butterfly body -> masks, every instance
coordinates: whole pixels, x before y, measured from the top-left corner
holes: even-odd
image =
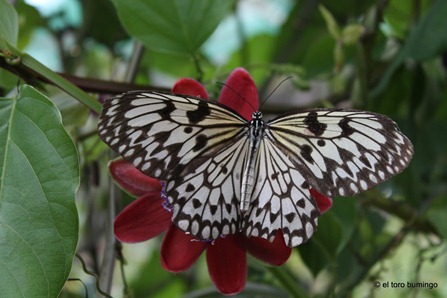
[[[370,112],[352,110],[318,109],[303,112],[286,114],[265,122],[260,112],[253,113],[253,119],[248,121],[232,110],[222,105],[189,96],[149,91],[132,91],[114,98],[104,104],[98,127],[99,135],[107,144],[144,173],[155,178],[166,181],[165,194],[172,210],[172,221],[181,229],[199,239],[215,239],[223,235],[241,232],[248,236],[261,237],[272,240],[278,230],[282,230],[287,246],[296,246],[306,241],[316,229],[319,210],[309,191],[311,187],[326,196],[350,196],[377,185],[403,170],[411,160],[413,148],[409,140],[402,134],[393,121],[386,116]]]
[[[250,203],[252,194],[254,181],[253,181],[255,170],[255,163],[259,147],[265,132],[265,122],[262,118],[262,113],[258,111],[253,113],[252,118],[250,122],[250,128],[248,137],[250,142],[249,147],[250,148],[249,153],[246,164],[245,163],[242,179],[241,197],[240,204],[240,208],[241,212],[245,213],[249,208]]]

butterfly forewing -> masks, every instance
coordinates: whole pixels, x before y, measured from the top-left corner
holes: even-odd
[[[121,154],[126,160],[130,161],[139,169],[146,174],[155,178],[169,180],[178,177],[190,163],[200,156],[213,155],[221,149],[227,147],[233,138],[243,133],[247,128],[247,122],[238,115],[225,107],[195,98],[155,92],[145,92],[133,91],[117,97],[105,103],[98,127],[99,136],[113,149]]]
[[[386,116],[370,112],[351,110],[335,110],[320,109],[302,113],[290,114],[275,119],[268,123],[267,137],[282,151],[286,154],[292,163],[310,185],[323,194],[330,196],[349,196],[370,188],[384,181],[403,170],[410,162],[413,152],[412,144],[399,130],[395,123]]]

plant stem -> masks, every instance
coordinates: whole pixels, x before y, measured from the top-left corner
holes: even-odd
[[[100,103],[88,95],[82,90],[51,70],[29,55],[20,51],[8,43],[7,41],[0,38],[0,52],[2,53],[0,61],[0,66],[1,66],[15,73],[14,68],[21,67],[28,70],[29,80],[31,80],[38,76],[58,87],[94,111],[99,113],[101,109]],[[8,63],[9,60],[14,61],[13,63]]]
[[[107,207],[105,234],[105,248],[103,253],[103,257],[100,270],[99,279],[99,288],[108,294],[110,294],[111,290],[115,263],[116,253],[115,246],[116,240],[114,234],[113,226],[113,222],[116,212],[115,207],[115,203],[118,190],[116,186],[112,182],[110,177],[109,180],[109,197]],[[98,297],[106,297],[98,292]]]
[[[129,63],[125,76],[124,81],[128,83],[134,82],[138,69],[140,63],[143,55],[144,53],[144,46],[139,42],[135,42],[132,56],[129,62]]]
[[[106,219],[105,246],[103,259],[102,261],[100,273],[100,278],[99,282],[100,288],[110,294],[117,252],[118,245],[114,235],[113,224],[114,219],[117,213],[117,204],[119,209],[121,209],[121,193],[119,188],[109,179],[109,192],[110,190]],[[131,82],[135,78],[144,50],[142,44],[136,42],[132,58],[129,63],[125,78],[126,82]],[[116,154],[111,152],[111,158]],[[120,255],[120,260],[123,260],[122,255]],[[124,291],[127,291],[127,285],[125,287]],[[123,268],[121,268],[123,274]],[[126,281],[123,282],[126,285]]]
[[[203,71],[200,64],[200,60],[198,56],[198,54],[193,54],[192,57],[197,73],[197,81],[202,82],[203,76]]]
[[[354,96],[353,101],[355,105],[360,106],[364,106],[364,104],[367,99],[367,86],[368,82],[367,75],[367,65],[364,46],[361,42],[357,42],[357,72],[358,92]]]

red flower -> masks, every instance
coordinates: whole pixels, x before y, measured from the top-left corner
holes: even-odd
[[[244,289],[246,278],[246,252],[267,263],[278,266],[286,262],[291,253],[291,249],[285,245],[284,239],[281,231],[278,232],[273,242],[257,237],[246,237],[241,233],[217,239],[211,243],[202,241],[198,241],[175,226],[171,221],[171,213],[162,206],[163,201],[161,197],[161,183],[157,180],[144,175],[132,165],[122,160],[117,160],[110,163],[110,171],[114,179],[126,190],[139,197],[129,205],[116,217],[114,225],[116,237],[121,241],[131,243],[144,241],[150,239],[167,230],[161,248],[161,264],[167,270],[173,272],[180,272],[189,268],[205,250],[209,274],[218,290],[224,294],[236,294]],[[226,83],[230,88],[224,86],[219,98],[219,102],[228,106],[237,112],[246,119],[251,119],[253,108],[258,110],[259,104],[256,87],[251,77],[246,70],[239,68],[231,73]],[[196,81],[191,79],[181,79],[172,87],[172,92],[200,97],[206,99],[208,95],[204,87]],[[332,200],[311,189],[311,194],[315,199],[319,208],[322,213],[331,207]]]

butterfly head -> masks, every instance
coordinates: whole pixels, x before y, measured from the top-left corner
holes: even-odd
[[[262,112],[258,111],[254,112],[252,114],[252,120],[261,120],[262,118]]]

